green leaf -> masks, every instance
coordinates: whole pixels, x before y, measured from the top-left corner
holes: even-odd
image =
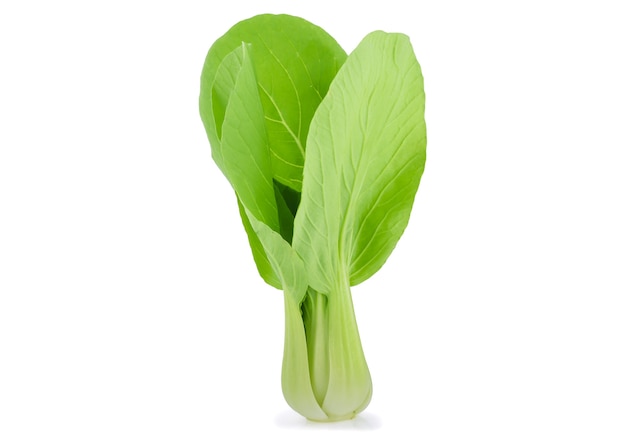
[[[287,15],[276,15],[264,14],[238,23],[213,44],[206,58],[201,80],[200,112],[212,145],[218,140],[219,128],[219,107],[216,115],[212,86],[219,75],[218,70],[232,52],[244,42],[249,43],[258,81],[258,86],[265,117],[265,125],[269,141],[274,179],[296,191],[301,191],[305,146],[310,122],[319,104],[325,95],[332,80],[346,58],[346,54],[332,37],[320,28],[303,19]]]
[[[258,219],[276,231],[280,231],[272,177],[272,170],[267,137],[264,126],[263,114],[256,85],[256,78],[246,43],[241,45],[242,59],[241,66],[226,108],[222,128],[221,148],[223,161],[227,176],[243,205]]]
[[[243,44],[225,57],[218,69],[211,89],[212,107],[213,112],[211,118],[214,131],[212,145],[213,158],[236,191],[241,217],[259,274],[270,285],[281,289],[281,285],[268,260],[263,247],[251,226],[247,214],[243,212],[244,208],[275,231],[280,228],[277,204],[275,199],[268,143],[264,125],[264,116],[256,84],[256,78],[247,45]]]
[[[385,262],[406,227],[425,162],[426,132],[424,117],[424,98],[422,73],[407,36],[400,34],[389,34],[378,31],[366,36],[342,67],[313,118],[307,142],[307,157],[301,203],[295,221],[293,245],[305,263],[311,287],[325,293],[333,290],[347,278],[352,286],[372,276]]]

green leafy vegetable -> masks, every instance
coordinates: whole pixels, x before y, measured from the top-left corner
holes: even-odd
[[[210,48],[201,77],[200,112],[211,144],[213,158],[235,190],[242,220],[258,270],[266,282],[284,291],[285,313],[285,339],[282,380],[283,393],[291,408],[313,421],[335,421],[354,417],[368,405],[373,390],[355,318],[350,288],[372,276],[385,263],[406,227],[425,163],[426,140],[423,81],[419,65],[406,35],[374,32],[365,37],[349,58],[330,35],[305,20],[287,15],[261,15],[238,23]]]

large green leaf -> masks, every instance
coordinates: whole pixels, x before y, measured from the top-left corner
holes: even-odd
[[[267,136],[264,126],[264,116],[256,84],[256,78],[250,56],[248,44],[242,44],[225,57],[218,69],[211,89],[212,105],[211,119],[216,131],[213,135],[212,148],[213,158],[236,191],[241,217],[259,274],[270,285],[281,289],[281,284],[273,270],[262,245],[251,226],[245,209],[274,230],[279,230],[280,226],[278,209],[276,204]]]
[[[204,65],[201,81],[200,112],[212,145],[218,140],[219,120],[215,121],[213,87],[219,68],[234,50],[244,42],[249,43],[258,82],[258,87],[265,116],[265,124],[270,146],[274,179],[296,191],[301,191],[305,146],[310,122],[319,104],[325,95],[332,80],[347,56],[333,38],[320,28],[303,19],[287,15],[276,15],[264,14],[240,22],[234,26],[211,47]]]
[[[243,205],[258,219],[275,231],[279,231],[279,223],[272,178],[272,170],[267,137],[264,126],[263,113],[256,85],[256,78],[248,50],[249,44],[242,44],[241,49],[242,54],[241,65],[225,110],[221,136],[221,155],[227,176]]]
[[[425,162],[426,134],[424,118],[424,98],[422,73],[407,36],[400,34],[389,34],[379,31],[367,35],[342,67],[313,118],[307,142],[307,157],[301,203],[295,220],[293,245],[305,263],[311,287],[327,294],[348,277],[353,286],[370,277],[383,265],[406,227]]]

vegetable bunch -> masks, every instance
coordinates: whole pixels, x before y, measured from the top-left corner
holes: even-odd
[[[286,15],[259,15],[238,23],[214,43],[207,55],[201,77],[200,114],[210,141],[213,159],[235,190],[241,217],[259,274],[267,283],[284,291],[285,339],[282,378],[282,390],[288,404],[301,415],[315,421],[333,421],[352,418],[369,404],[373,385],[360,340],[349,288],[369,278],[384,264],[405,229],[425,164],[426,142],[423,77],[407,35],[377,31],[367,35],[349,56],[327,32],[303,19]]]

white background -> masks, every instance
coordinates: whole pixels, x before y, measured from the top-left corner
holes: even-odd
[[[220,2],[3,2],[0,11],[0,447],[233,447],[237,446],[560,447],[626,447],[626,83],[624,14],[616,1],[437,2],[433,1],[328,2],[230,1]],[[328,425],[310,424],[287,408],[280,391],[283,326],[282,294],[263,283],[255,271],[230,187],[214,165],[197,109],[200,71],[209,46],[235,22],[263,12],[296,14],[324,27],[349,53],[366,33],[376,29],[408,33],[423,69],[427,99],[428,161],[409,227],[390,260],[376,276],[353,290],[357,317],[374,384],[371,406],[354,421]]]

